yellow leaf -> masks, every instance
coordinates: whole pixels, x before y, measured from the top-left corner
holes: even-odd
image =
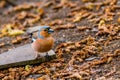
[[[26,65],[25,68],[26,71],[29,71],[31,67],[30,65]]]
[[[99,25],[99,26],[103,26],[101,25],[105,24],[105,20],[100,20]]]
[[[12,30],[7,33],[11,36],[16,36],[24,33],[24,31],[20,30]]]
[[[7,33],[7,29],[5,28],[4,27],[1,31],[2,35],[3,34]]]
[[[12,26],[13,28],[12,24],[8,24],[7,23],[6,28],[8,31],[12,30]]]

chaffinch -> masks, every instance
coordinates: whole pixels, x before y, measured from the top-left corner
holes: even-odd
[[[38,57],[38,53],[42,53],[41,54],[43,53],[47,53],[46,56],[47,56],[49,50],[50,51],[51,50],[54,44],[54,39],[51,35],[51,33],[52,33],[55,31],[48,26],[40,26],[40,28],[38,32],[38,38],[37,39],[33,38],[32,37],[32,41],[33,43],[31,45],[34,50],[36,54],[36,59]]]

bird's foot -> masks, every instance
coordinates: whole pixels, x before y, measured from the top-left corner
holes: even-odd
[[[38,59],[40,56],[36,51],[35,55],[35,59]]]
[[[48,53],[47,51],[45,58],[46,56],[46,60],[49,61],[50,59],[50,55],[49,57]]]
[[[38,59],[41,58],[40,54],[38,54],[36,58]]]

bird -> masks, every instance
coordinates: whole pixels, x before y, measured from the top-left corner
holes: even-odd
[[[48,56],[48,50],[49,52],[52,48],[54,44],[54,39],[51,35],[51,33],[52,33],[55,31],[48,26],[40,26],[40,28],[39,28],[37,36],[38,36],[36,39],[32,37],[31,37],[32,41],[32,44],[31,45],[33,49],[34,50],[36,55],[35,56],[36,58],[39,57],[39,54],[46,53],[46,56]],[[32,36],[32,34],[30,35]]]

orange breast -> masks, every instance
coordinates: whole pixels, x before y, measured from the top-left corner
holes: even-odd
[[[38,39],[34,42],[32,44],[33,49],[38,52],[46,52],[50,50],[51,49],[52,49],[54,43],[54,39],[51,37],[47,38],[41,39],[40,38]]]

